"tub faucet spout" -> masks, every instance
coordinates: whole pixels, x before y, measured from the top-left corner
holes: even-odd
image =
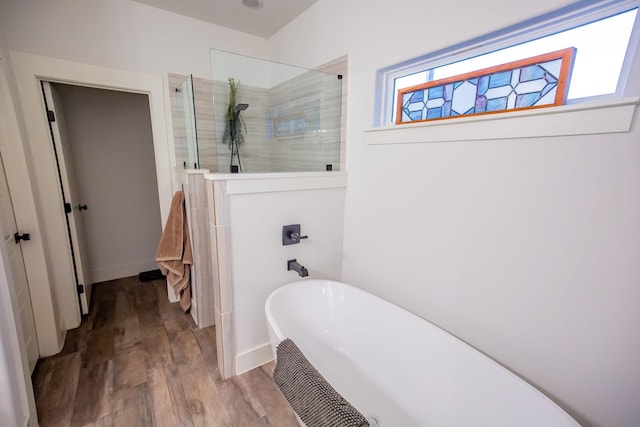
[[[308,271],[305,267],[298,263],[296,259],[292,259],[287,261],[287,270],[290,271],[292,270],[298,273],[300,277],[305,277],[309,275]]]

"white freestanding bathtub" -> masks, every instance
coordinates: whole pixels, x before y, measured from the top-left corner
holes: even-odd
[[[407,427],[411,426],[458,427],[482,426],[501,427],[551,427],[580,426],[577,422],[541,392],[497,363],[450,334],[421,318],[367,292],[340,282],[317,280],[305,280],[283,286],[270,294],[265,307],[273,353],[279,342],[286,338],[292,339],[313,365],[338,392],[367,418],[372,426]]]

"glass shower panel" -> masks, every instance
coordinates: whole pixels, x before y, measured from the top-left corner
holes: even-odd
[[[176,101],[179,125],[175,137],[176,164],[183,165],[185,169],[199,169],[198,143],[195,114],[195,107],[193,85],[193,77],[189,76],[181,83],[180,87],[176,92]]]
[[[227,146],[217,149],[218,171],[259,172],[289,172],[339,170],[340,164],[342,85],[341,76],[212,49],[211,54],[216,141]]]

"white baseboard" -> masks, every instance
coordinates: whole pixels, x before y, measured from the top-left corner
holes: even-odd
[[[260,366],[273,360],[273,355],[270,342],[263,345],[237,355],[236,358],[236,375],[239,375]]]
[[[150,260],[146,261],[142,261],[134,263],[114,266],[96,269],[91,270],[91,278],[93,283],[98,283],[137,275],[141,272],[158,269],[158,266],[155,260]]]

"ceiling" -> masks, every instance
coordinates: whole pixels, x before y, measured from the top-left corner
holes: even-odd
[[[243,5],[243,0],[133,0],[141,3],[158,8],[243,32],[266,38],[270,37],[314,4],[318,0],[261,0],[262,5],[258,8],[253,9]]]

